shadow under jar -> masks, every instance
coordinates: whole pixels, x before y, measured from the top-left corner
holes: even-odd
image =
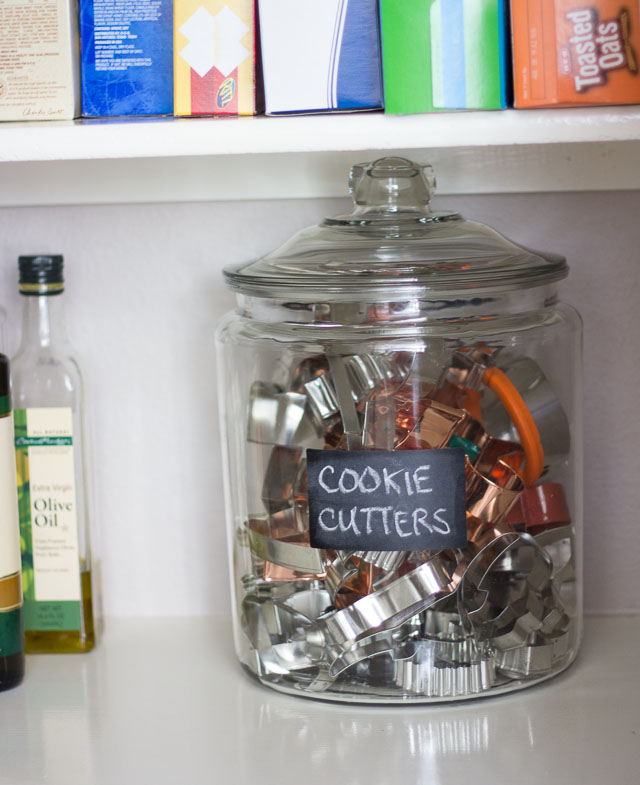
[[[217,340],[235,643],[241,665],[264,684],[281,691],[328,700],[411,703],[466,699],[518,690],[559,673],[574,660],[581,637],[581,322],[573,308],[557,300],[556,285],[569,272],[564,258],[523,249],[487,226],[429,208],[434,179],[429,167],[401,158],[385,158],[352,168],[350,184],[355,210],[303,230],[267,257],[225,271],[226,282],[237,294],[237,308],[218,325]]]

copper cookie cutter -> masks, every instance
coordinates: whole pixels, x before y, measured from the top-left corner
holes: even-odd
[[[491,470],[494,479],[482,473],[471,463],[467,456],[465,468],[466,493],[467,499],[467,516],[472,519],[482,521],[488,524],[498,524],[505,520],[518,498],[524,487],[523,479],[515,469],[500,459],[496,463]],[[478,536],[480,530],[476,530],[475,536]],[[474,534],[468,538],[473,541]]]
[[[547,458],[566,456],[569,452],[571,444],[570,426],[565,412],[549,381],[536,361],[529,357],[521,357],[502,365],[504,373],[519,393],[535,423]],[[517,429],[509,418],[499,400],[490,395],[483,409],[485,423],[492,433],[503,439],[512,440],[516,435]]]
[[[493,359],[494,354],[487,354],[483,346],[477,349],[465,352],[459,351],[454,354],[452,373],[454,382],[467,389],[477,391],[485,387],[497,397],[518,437],[525,454],[525,465],[522,473],[525,485],[532,485],[539,477],[544,469],[544,453],[537,425],[532,414],[518,389],[505,372],[493,365],[487,365],[489,359]],[[514,441],[511,432],[501,438],[508,441]],[[484,418],[490,431],[495,431]]]
[[[308,531],[301,530],[299,514],[296,508],[290,509],[269,517],[254,517],[249,519],[247,530],[249,543],[252,553],[265,562],[265,576],[269,575],[267,565],[275,565],[291,572],[283,574],[278,580],[316,580],[324,578],[325,572],[322,551],[310,547]],[[275,579],[272,573],[271,579]]]

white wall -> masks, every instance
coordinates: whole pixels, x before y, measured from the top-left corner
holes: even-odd
[[[222,284],[220,268],[270,251],[297,229],[346,207],[341,200],[0,209],[0,301],[9,314],[6,348],[13,350],[17,340],[16,256],[20,253],[59,252],[65,253],[69,328],[83,365],[89,396],[93,441],[94,504],[101,537],[104,606],[107,615],[154,615],[226,613],[228,607],[226,551],[222,508],[213,337],[215,322],[233,303]],[[585,322],[585,596],[588,611],[640,611],[640,485],[637,466],[640,459],[640,274],[640,191],[634,192],[491,196],[439,199],[440,207],[456,206],[468,216],[489,223],[523,244],[564,253],[569,259],[572,273],[560,291],[581,311]]]

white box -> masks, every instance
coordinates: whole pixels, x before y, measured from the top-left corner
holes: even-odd
[[[378,0],[259,0],[259,20],[266,105],[267,114],[308,112],[368,110],[382,108],[382,92]]]
[[[0,120],[55,120],[72,119],[80,114],[78,10],[76,0],[0,0]]]

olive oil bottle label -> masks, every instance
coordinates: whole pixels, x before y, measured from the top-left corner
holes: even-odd
[[[17,505],[15,491],[15,469],[13,449],[13,421],[8,396],[0,396],[0,657],[9,656],[22,651],[22,617],[21,610],[22,602],[20,578],[20,548]]]
[[[22,553],[25,629],[42,631],[77,630],[81,629],[81,598],[72,416],[71,408],[46,407],[15,410],[15,440],[18,482],[18,496]]]

